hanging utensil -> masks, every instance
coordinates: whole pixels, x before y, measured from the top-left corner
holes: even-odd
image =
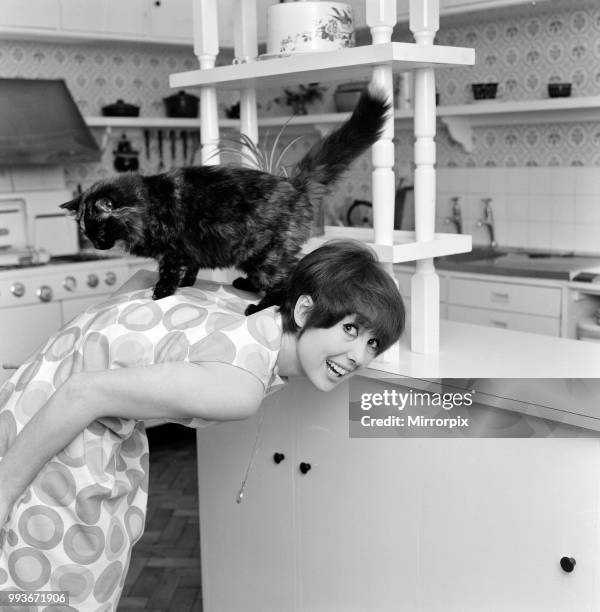
[[[182,130],[180,134],[182,145],[183,161],[184,165],[187,164],[188,152],[187,130]]]
[[[150,144],[151,134],[149,129],[145,129],[144,131],[145,151],[146,160],[149,161],[150,159]]]
[[[171,168],[174,168],[176,165],[176,134],[175,130],[170,130],[169,133],[170,144],[171,164]]]
[[[163,157],[163,133],[161,129],[159,129],[157,134],[158,138],[158,153],[159,157],[158,172],[162,172],[165,168]]]

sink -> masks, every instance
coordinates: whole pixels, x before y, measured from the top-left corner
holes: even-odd
[[[439,260],[451,263],[470,262],[484,260],[494,260],[500,257],[507,255],[507,252],[490,246],[476,246],[469,252],[445,256],[437,259]]]

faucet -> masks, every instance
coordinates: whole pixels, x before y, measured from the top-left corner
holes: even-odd
[[[452,206],[452,217],[445,217],[445,224],[453,223],[455,226],[457,234],[462,234],[462,218],[460,206],[458,197],[451,198]]]
[[[485,215],[483,219],[479,219],[476,224],[477,227],[487,227],[490,237],[490,244],[491,248],[495,248],[497,245],[495,238],[494,226],[493,211],[491,205],[492,198],[483,198],[482,201],[484,205],[484,213]]]

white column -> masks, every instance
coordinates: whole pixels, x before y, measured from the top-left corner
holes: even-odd
[[[255,61],[258,52],[257,29],[257,15],[256,0],[236,0],[234,4],[234,44],[235,62],[244,63]],[[240,91],[240,131],[249,137],[253,142],[258,143],[258,130],[257,113],[256,92],[255,88],[247,88]]]
[[[433,240],[435,227],[435,207],[436,185],[435,165],[436,157],[435,135],[436,131],[435,77],[433,68],[419,68],[414,73],[414,130],[415,138],[414,151],[415,236],[417,242],[425,242]],[[411,350],[420,353],[435,353],[439,351],[439,278],[435,271],[432,258],[416,261],[416,270],[411,283]],[[439,0],[410,0],[410,28],[417,44],[432,45],[435,34],[439,27]]]
[[[219,51],[218,32],[217,0],[193,0],[194,52],[198,59],[201,70],[214,68],[216,57]],[[200,125],[201,147],[201,160],[203,164],[217,164],[221,161],[216,153],[219,140],[217,94],[215,86],[205,86],[200,89]]]
[[[394,120],[392,107],[381,137],[372,147],[372,160],[373,166],[372,185],[374,240],[375,244],[393,245],[395,185],[394,164]],[[370,30],[373,44],[387,43],[391,41],[392,30],[396,22],[396,0],[366,0],[366,20]],[[374,66],[372,78],[372,83],[386,92],[393,107],[393,74],[391,65]],[[393,276],[393,265],[390,261],[386,265]]]
[[[385,91],[391,103],[391,109],[381,137],[372,147],[372,189],[374,244],[393,245],[395,189],[395,176],[393,171],[395,160],[393,139],[394,135],[394,123],[393,110],[394,102],[392,65],[380,65],[373,68],[372,84]],[[396,0],[366,0],[366,21],[370,29],[373,44],[391,43],[392,30],[396,22]],[[399,357],[399,346],[395,345],[378,357],[377,361],[383,364],[395,363]],[[393,261],[381,263],[394,279]]]

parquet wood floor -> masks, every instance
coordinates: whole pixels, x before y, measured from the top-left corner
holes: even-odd
[[[145,532],[134,548],[128,575],[117,612],[202,612],[201,590],[195,430],[175,425],[165,425],[147,430],[150,443],[150,475],[148,508]]]

